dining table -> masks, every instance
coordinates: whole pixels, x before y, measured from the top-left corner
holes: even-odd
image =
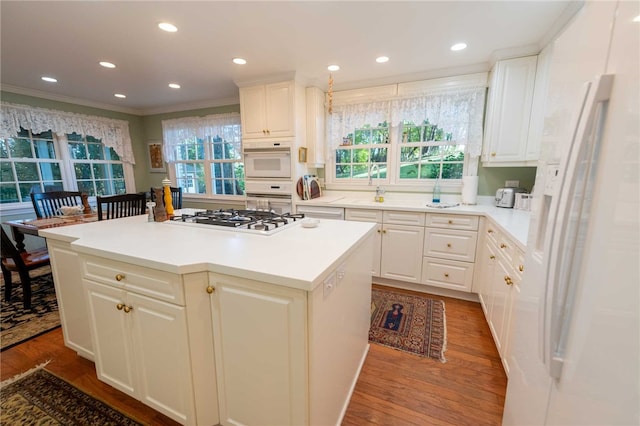
[[[54,216],[34,219],[22,219],[3,222],[10,227],[13,238],[16,244],[16,248],[21,252],[25,252],[25,235],[39,236],[39,231],[44,229],[88,223],[98,221],[98,216],[96,212],[83,214]]]

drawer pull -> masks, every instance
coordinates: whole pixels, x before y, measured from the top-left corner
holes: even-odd
[[[381,233],[381,230],[379,229],[378,228],[377,233]]]
[[[512,279],[508,276],[505,276],[504,279],[507,285],[512,285],[513,283]]]
[[[133,307],[128,306],[124,306],[124,312],[127,313],[131,312],[133,309]]]
[[[496,152],[492,152],[491,155],[493,157],[495,157],[497,155]]]
[[[495,258],[495,255],[491,255],[488,257],[492,260],[496,259]]]
[[[501,243],[500,245],[500,249],[501,248],[503,249],[507,247],[507,245],[503,243]]]
[[[449,274],[448,273],[444,273],[444,277],[447,278],[449,277]]]
[[[453,220],[448,220],[448,224],[453,224]]]
[[[121,303],[118,303],[116,306],[117,310],[123,310],[123,309],[125,305]]]
[[[494,230],[490,229],[489,229],[486,231],[490,234],[494,232]]]
[[[447,247],[450,248],[452,247],[451,243],[447,243]]]
[[[385,230],[381,231],[385,234],[387,233],[387,230]]]
[[[214,293],[215,289],[215,288],[210,285],[206,288],[206,292],[209,294],[210,294]]]
[[[523,272],[524,270],[524,265],[520,264],[518,268],[520,272]]]
[[[118,282],[123,280],[125,277],[125,275],[121,274],[116,274],[115,278]]]

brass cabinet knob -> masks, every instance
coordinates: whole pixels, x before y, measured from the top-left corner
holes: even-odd
[[[383,230],[382,232],[386,234],[387,232],[387,230]]]
[[[125,305],[121,303],[118,303],[116,306],[117,310],[121,310],[123,309]]]
[[[270,134],[270,130],[268,129],[266,130],[267,134]]]
[[[520,264],[518,268],[520,272],[523,272],[524,268],[524,265]]]
[[[508,276],[505,276],[504,279],[507,285],[512,285],[513,283],[512,279]]]
[[[378,228],[377,233],[381,233],[381,230],[379,229]]]
[[[133,307],[127,306],[125,304],[124,308],[124,312],[127,313],[128,313],[133,310]]]
[[[488,257],[492,260],[495,259],[495,255],[491,255]]]
[[[448,273],[444,273],[445,278],[448,278],[449,276],[449,274]]]
[[[447,247],[450,248],[452,247],[451,243],[447,243]]]
[[[122,281],[125,277],[125,275],[123,274],[116,274],[115,278],[117,282],[118,281]]]
[[[507,247],[507,245],[503,243],[501,243],[500,245],[500,249],[501,248],[503,249]]]
[[[448,224],[453,224],[453,220],[448,220]]]
[[[488,229],[487,232],[491,234],[492,233],[495,231],[491,229]]]
[[[491,155],[493,157],[497,156],[496,155],[496,152],[492,152]]]
[[[209,295],[210,294],[214,293],[215,289],[213,286],[209,285],[206,289],[206,291]]]

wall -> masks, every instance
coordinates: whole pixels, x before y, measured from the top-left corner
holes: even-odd
[[[483,196],[494,196],[498,188],[505,186],[505,180],[520,180],[520,187],[526,188],[530,193],[535,182],[536,167],[479,167],[478,174],[478,195]]]

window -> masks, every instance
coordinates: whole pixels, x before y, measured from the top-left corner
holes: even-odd
[[[176,184],[183,187],[184,193],[205,197],[210,196],[223,197],[231,197],[245,194],[244,167],[242,160],[241,130],[239,113],[214,115],[205,117],[193,117],[163,121],[163,128],[165,147],[165,155],[170,166],[172,177]]]
[[[370,179],[375,179],[377,183],[424,188],[425,182],[432,185],[436,179],[460,184],[463,175],[476,170],[467,170],[475,158],[476,163],[481,149],[486,75],[475,75],[396,85],[392,92],[386,85],[384,91],[389,95],[380,95],[381,90],[346,91],[342,99],[339,92],[334,95],[333,113],[328,118],[328,136],[333,162],[327,169],[327,182],[331,184],[344,185],[367,185]],[[368,92],[373,100],[364,103]]]
[[[1,203],[30,202],[30,193],[63,190],[75,190],[87,193],[89,196],[118,194],[126,192],[124,165],[119,156],[112,148],[104,146],[101,141],[91,136],[83,136],[75,133],[59,138],[50,131],[37,134],[22,128],[15,138],[0,139],[0,151],[2,178],[0,185]]]

